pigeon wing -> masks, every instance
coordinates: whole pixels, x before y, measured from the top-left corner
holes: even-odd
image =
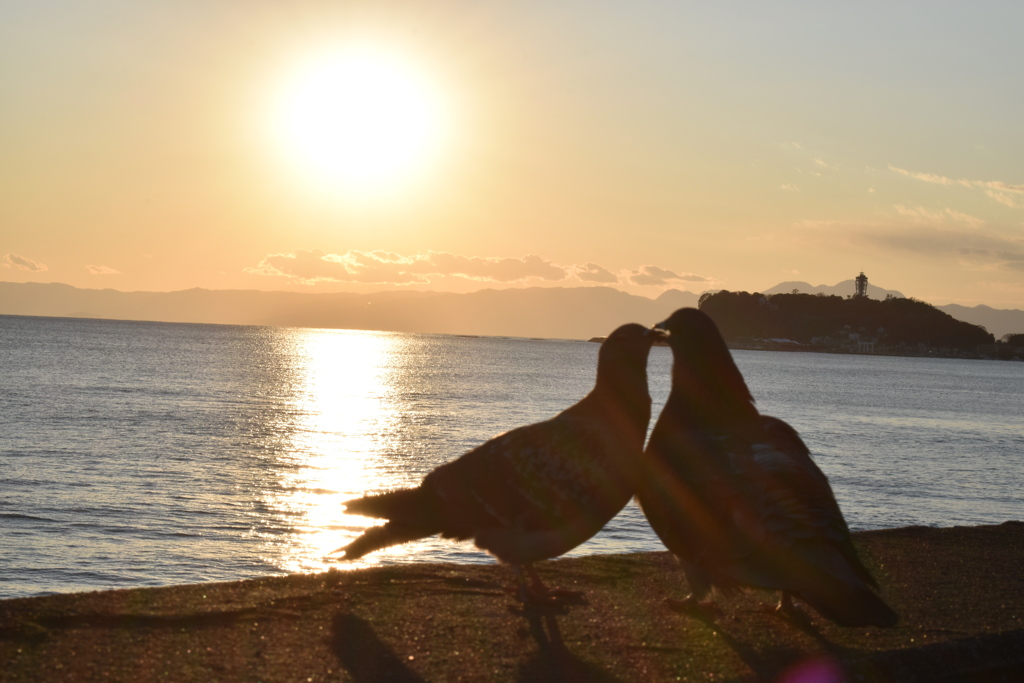
[[[522,557],[538,555],[549,557],[565,552],[595,533],[626,504],[632,491],[616,473],[613,437],[597,421],[566,412],[547,421],[519,428],[498,436],[456,460],[435,470],[423,482],[437,497],[445,521],[443,535],[459,538],[473,538],[479,546],[510,562],[533,561]]]

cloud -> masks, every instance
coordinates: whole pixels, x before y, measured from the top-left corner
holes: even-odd
[[[12,267],[33,272],[38,272],[47,271],[48,267],[44,264],[36,262],[30,259],[11,253],[7,253],[2,262],[3,266],[8,268]]]
[[[1001,192],[991,188],[988,188],[983,191],[987,196],[996,201],[1012,208],[1024,208],[1024,197],[1019,197]]]
[[[902,207],[901,217],[909,218],[911,222],[864,223],[856,224],[841,222],[803,222],[798,225],[806,241],[831,248],[864,247],[891,255],[896,251],[932,260],[943,260],[982,270],[1024,270],[1024,240],[977,228],[972,216],[964,218],[948,212],[929,212],[923,209]]]
[[[635,271],[631,271],[628,277],[629,281],[636,285],[647,286],[663,286],[678,282],[706,282],[710,280],[702,276],[691,274],[679,274],[667,269],[652,265],[644,265]]]
[[[953,222],[963,224],[976,229],[984,226],[984,220],[949,208],[943,210],[931,211],[921,206],[913,207],[908,207],[896,204],[895,209],[898,214],[911,220],[916,223],[930,223],[937,224]]]
[[[320,250],[298,250],[290,254],[269,254],[256,268],[247,270],[256,274],[282,276],[296,279],[306,284],[313,284],[320,281],[349,282],[380,284],[423,284],[429,281],[424,277],[411,271],[412,260],[393,253],[381,251],[363,252],[352,250],[344,254],[330,254]]]
[[[284,277],[309,285],[326,282],[390,285],[427,285],[439,278],[452,277],[484,283],[522,283],[532,281],[555,283],[575,280],[587,283],[612,284],[623,283],[644,286],[666,286],[681,282],[710,283],[710,278],[688,273],[680,274],[655,265],[644,265],[638,269],[618,274],[599,264],[588,262],[581,265],[563,266],[536,255],[528,255],[522,258],[500,257],[470,257],[444,252],[429,252],[407,256],[391,252],[350,250],[340,254],[314,249],[267,255],[257,266],[244,269],[247,273],[275,277]]]
[[[957,181],[945,177],[930,173],[913,172],[908,170],[888,165],[889,170],[922,181],[947,186],[957,184]]]
[[[97,265],[87,265],[86,268],[91,275],[111,275],[120,274],[120,271],[107,266]]]
[[[799,187],[795,185],[787,183],[780,186],[780,189],[787,191],[800,191]]]
[[[1002,243],[998,241],[988,247],[960,247],[956,249],[956,253],[963,261],[982,265],[994,265],[1004,269],[1019,270],[1024,269],[1024,244],[1018,243]]]
[[[532,278],[537,278],[549,281],[565,280],[569,273],[567,269],[535,255],[529,255],[520,259],[508,258],[467,257],[441,252],[429,252],[424,256],[411,257],[418,260],[415,265],[417,272],[434,275],[451,275],[470,279],[503,282],[523,281]]]
[[[984,224],[985,220],[948,208],[946,208],[944,213],[954,221],[962,223],[974,228],[981,228]]]
[[[577,278],[586,282],[609,283],[618,283],[618,276],[600,265],[592,263],[587,263],[581,266],[574,266],[573,271]]]
[[[875,231],[862,234],[863,242],[925,255],[948,254],[966,257],[970,260],[977,260],[984,257],[989,260],[1000,259],[1020,249],[1021,245],[1012,240],[994,235],[981,234],[971,231],[930,227],[921,227],[894,231]]]
[[[920,181],[947,186],[959,185],[968,188],[981,190],[987,197],[1012,208],[1024,208],[1024,185],[1015,185],[1000,181],[984,181],[964,179],[954,179],[931,173],[915,172],[889,165],[889,170]]]
[[[293,278],[307,284],[324,281],[376,284],[427,284],[433,276],[450,276],[485,282],[520,282],[532,279],[559,281],[569,277],[569,270],[535,255],[518,258],[467,257],[443,252],[431,252],[409,256],[403,256],[392,252],[351,250],[343,254],[332,254],[319,250],[298,250],[290,254],[270,254],[256,267],[245,270],[250,273]]]
[[[900,205],[896,205],[895,208],[898,214],[916,221],[930,221],[937,222],[944,220],[944,215],[940,212],[929,211],[923,207],[907,207]]]

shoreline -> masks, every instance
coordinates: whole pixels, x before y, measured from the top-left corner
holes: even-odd
[[[505,592],[512,571],[500,565],[414,564],[228,582],[62,594],[0,600],[0,681],[312,681],[435,680],[556,681],[707,680],[770,681],[803,671],[833,672],[850,681],[1010,681],[1024,675],[1024,521],[997,525],[947,528],[915,527],[857,532],[853,538],[880,584],[883,597],[901,614],[900,624],[890,629],[838,627],[805,607],[806,621],[787,620],[772,611],[776,595],[754,590],[720,601],[720,611],[702,615],[673,612],[661,600],[687,594],[684,578],[667,552],[562,558],[536,565],[549,585],[584,591],[584,601],[547,612],[519,608]]]
[[[726,341],[727,347],[731,350],[760,351],[791,353],[809,353],[858,356],[870,356],[904,358],[919,358],[969,360],[1024,361],[1024,357],[1014,356],[1001,357],[981,353],[935,349],[924,352],[915,352],[887,347],[869,351],[860,351],[848,348],[828,347],[792,342],[785,343],[777,342],[750,342]],[[602,343],[607,337],[592,337],[587,340],[588,343]],[[665,340],[655,340],[654,346],[669,346]]]

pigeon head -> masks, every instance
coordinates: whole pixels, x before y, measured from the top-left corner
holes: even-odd
[[[647,395],[647,378],[646,371],[648,355],[653,344],[658,335],[640,324],[630,323],[616,328],[603,342],[598,352],[597,381],[598,386],[614,386],[620,391],[636,391]]]
[[[621,326],[614,330],[603,342],[599,351],[599,366],[622,363],[632,364],[641,363],[645,368],[648,354],[655,340],[661,333],[656,330],[652,330],[636,323],[630,323]]]
[[[647,328],[638,324],[627,324],[619,327],[606,338],[599,349],[595,387],[583,402],[589,403],[601,415],[600,421],[611,428],[617,439],[626,436],[625,445],[615,449],[618,454],[632,454],[635,445],[635,456],[640,456],[650,416],[651,408],[647,374],[647,362],[650,350],[657,335]]]
[[[728,354],[727,346],[716,325],[708,315],[695,308],[681,308],[676,311],[666,320],[653,326],[656,332],[667,333],[669,344],[675,350],[703,357],[719,355],[723,353]]]
[[[674,312],[668,319],[655,325],[654,329],[667,332],[674,359],[673,386],[677,385],[695,400],[708,406],[729,407],[746,413],[753,404],[753,398],[721,334],[713,320],[706,314],[694,308],[683,308]]]

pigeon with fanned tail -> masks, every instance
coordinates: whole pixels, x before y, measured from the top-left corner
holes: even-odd
[[[878,586],[857,555],[845,521],[828,482],[795,430],[781,420],[761,414],[714,321],[697,309],[681,309],[655,328],[666,330],[674,359],[671,391],[644,453],[644,470],[637,497],[644,514],[667,548],[679,558],[692,592],[682,605],[696,608],[714,587],[726,592],[745,587],[781,590],[780,610],[792,612],[791,596],[796,596],[833,621],[848,626],[891,626],[898,616],[877,594]]]
[[[469,540],[517,570],[519,599],[544,601],[558,596],[543,585],[530,563],[562,555],[594,535],[623,508],[635,491],[634,475],[642,452],[651,410],[646,371],[647,356],[657,333],[634,323],[617,328],[599,348],[595,387],[577,403],[548,420],[517,428],[495,437],[429,473],[418,487],[363,497],[346,503],[347,512],[389,520],[385,524],[370,528],[342,550],[344,559],[355,559],[382,548],[435,535],[458,540]],[[527,585],[522,572],[527,572],[532,582]]]

